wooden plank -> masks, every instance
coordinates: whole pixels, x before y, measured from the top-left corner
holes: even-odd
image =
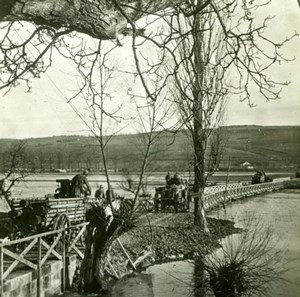
[[[78,214],[69,213],[65,212],[60,212],[66,214],[68,216],[69,220],[73,220],[77,218],[79,218],[83,220],[84,220],[85,216],[85,214],[84,213]],[[47,227],[49,223],[54,220],[54,218],[58,215],[56,214],[52,214],[54,215],[49,214],[51,215],[47,216],[46,225]]]
[[[84,225],[74,239],[72,243],[68,249],[68,253],[69,252],[72,250],[73,246],[75,246],[81,235],[82,235],[86,228]]]
[[[29,267],[35,270],[37,269],[37,265],[36,265],[33,263],[25,259],[5,248],[3,248],[3,250],[4,254],[5,254],[14,259],[15,259]]]
[[[83,222],[85,218],[85,214],[84,213],[78,214],[77,215],[69,213],[65,213],[71,221],[72,220],[76,219],[83,220]],[[52,215],[54,216],[49,215],[51,216],[47,216],[46,225],[47,227],[49,224],[57,214]]]
[[[60,214],[65,214],[69,216],[70,215],[75,216],[75,212],[73,211],[66,210],[63,210],[59,211],[55,211],[57,212],[51,211],[51,212],[47,214],[47,220],[48,222],[50,217],[51,219],[57,215]],[[82,216],[85,216],[85,212],[84,211],[80,211],[78,214]]]
[[[38,241],[37,238],[35,239],[23,250],[19,256],[22,257],[23,257],[28,254],[28,253],[37,242]],[[19,263],[18,259],[17,261],[16,259],[5,272],[4,277],[5,279],[12,271]],[[36,256],[35,254],[35,258],[36,260]]]
[[[117,273],[109,259],[107,259],[107,262],[114,275],[118,280],[119,278],[119,277]]]
[[[73,203],[65,204],[60,204],[56,203],[54,204],[49,204],[50,209],[57,208],[84,208],[84,204]]]
[[[64,198],[54,199],[50,198],[49,200],[48,198],[48,202],[49,204],[53,203],[55,204],[62,203],[78,202],[80,202],[84,203],[84,199],[82,198]]]
[[[60,213],[66,213],[75,214],[75,209],[75,208],[73,209],[64,209],[50,210],[47,214],[48,216],[52,216],[57,214]],[[84,210],[80,210],[76,212],[76,213],[81,214],[85,214],[85,211]]]
[[[78,219],[79,220],[84,221],[85,217],[85,213],[83,212],[78,213],[76,214],[69,212],[59,212],[55,213],[51,213],[47,215],[46,224],[47,227],[50,223],[58,213],[65,213],[68,217],[70,220],[74,220]]]
[[[41,250],[41,243],[42,239],[40,236],[38,239],[38,244],[37,265],[37,297],[40,297],[42,292],[41,277],[41,269],[42,265],[41,258],[42,257]]]
[[[3,247],[0,247],[0,283],[1,287],[0,291],[1,295],[0,296],[3,296],[4,286],[4,258]]]
[[[65,237],[66,235],[64,231],[63,230],[62,237],[62,266],[63,264],[62,273],[62,292],[64,292],[66,288],[66,242]]]
[[[23,242],[31,240],[39,237],[43,237],[60,233],[63,229],[58,230],[48,231],[46,232],[34,235],[24,238],[11,241],[7,241],[0,244],[0,247],[9,246],[14,244]],[[82,223],[74,225],[68,228],[68,229],[72,229],[77,228],[84,225],[88,225],[90,223],[86,222],[82,222]]]
[[[50,249],[50,245],[47,244],[49,243],[46,243],[42,238],[41,243],[48,251]],[[52,252],[56,257],[60,259],[60,257],[61,257],[59,253],[54,250]]]
[[[118,242],[118,243],[122,251],[126,257],[129,261],[129,262],[134,270],[136,269],[136,267],[132,260],[131,259],[129,255],[122,244],[119,238],[118,237],[116,241]]]
[[[43,258],[41,260],[41,265],[43,265],[49,256],[51,254],[55,255],[59,260],[62,260],[62,256],[60,255],[55,251],[55,253],[53,253],[54,249],[55,248],[57,244],[60,240],[62,236],[62,233],[60,233],[56,238],[53,243],[49,247],[47,252]]]
[[[78,254],[81,259],[85,258],[84,257],[84,254],[75,246],[74,245],[72,249]]]

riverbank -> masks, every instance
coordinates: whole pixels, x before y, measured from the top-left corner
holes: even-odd
[[[220,246],[220,239],[225,237],[234,233],[238,233],[240,229],[234,227],[234,222],[229,220],[217,219],[208,217],[207,220],[210,233],[205,233],[193,225],[193,215],[189,213],[149,213],[140,217],[135,227],[122,235],[118,239],[122,244],[130,259],[125,255],[117,240],[112,243],[107,259],[105,278],[101,282],[104,289],[98,296],[109,296],[110,289],[115,285],[116,281],[145,270],[147,268],[156,264],[178,261],[193,260],[199,253],[204,254],[208,254]],[[131,263],[135,262],[140,259],[143,259],[136,265],[136,269],[133,268]],[[75,287],[73,288],[76,292],[77,282],[75,279]]]
[[[127,252],[130,258],[133,262],[148,255],[137,268],[139,270],[146,268],[150,265],[174,261],[193,259],[198,253],[205,254],[214,250],[220,246],[219,240],[231,234],[239,232],[241,230],[234,227],[234,222],[227,220],[222,220],[208,217],[207,220],[210,233],[205,233],[193,225],[193,215],[189,213],[172,213],[166,214],[158,213],[146,216],[140,221],[138,225],[123,235],[119,238]],[[120,279],[134,271],[117,242],[114,242],[111,249],[109,259]],[[116,273],[110,271],[111,276]]]

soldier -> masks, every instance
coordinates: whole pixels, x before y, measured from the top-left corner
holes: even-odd
[[[105,196],[104,189],[102,185],[101,184],[97,190],[96,190],[95,194],[95,198],[96,198],[98,202],[103,203],[105,200]]]
[[[178,185],[182,184],[181,183],[181,180],[177,172],[176,172],[173,178],[173,184]]]
[[[91,195],[91,188],[87,179],[88,171],[86,170],[84,170],[82,174],[78,174],[72,178],[72,192],[73,196],[78,197],[82,197],[82,196],[86,197],[90,195]]]

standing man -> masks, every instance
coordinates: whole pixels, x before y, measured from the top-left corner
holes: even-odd
[[[96,189],[95,196],[96,200],[101,203],[105,202],[105,195],[104,190],[102,185],[101,184],[97,190]]]
[[[84,170],[82,174],[78,174],[72,178],[72,196],[79,197],[83,197],[87,198],[87,196],[91,195],[91,188],[87,179],[88,171],[89,170]]]

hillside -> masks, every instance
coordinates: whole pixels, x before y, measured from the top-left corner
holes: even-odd
[[[242,162],[248,162],[256,168],[263,168],[267,170],[275,170],[294,171],[300,164],[300,126],[231,126],[222,128],[223,142],[224,149],[220,166],[221,170],[226,168],[230,158],[231,162],[231,168],[240,170]],[[49,171],[60,168],[71,170],[79,170],[83,168],[89,168],[94,171],[102,170],[103,166],[99,151],[99,147],[95,138],[91,136],[61,136],[26,139],[26,148],[22,157],[23,167],[33,170]],[[170,170],[189,170],[189,164],[192,159],[192,152],[190,142],[184,130],[175,134],[168,132],[163,133],[153,148],[153,152],[150,157],[151,163],[149,170],[161,171]],[[119,135],[112,138],[105,149],[111,170],[133,171],[139,168],[142,158],[144,134],[135,135]],[[0,139],[0,168],[2,172],[8,166],[9,152],[18,141],[14,139]]]

